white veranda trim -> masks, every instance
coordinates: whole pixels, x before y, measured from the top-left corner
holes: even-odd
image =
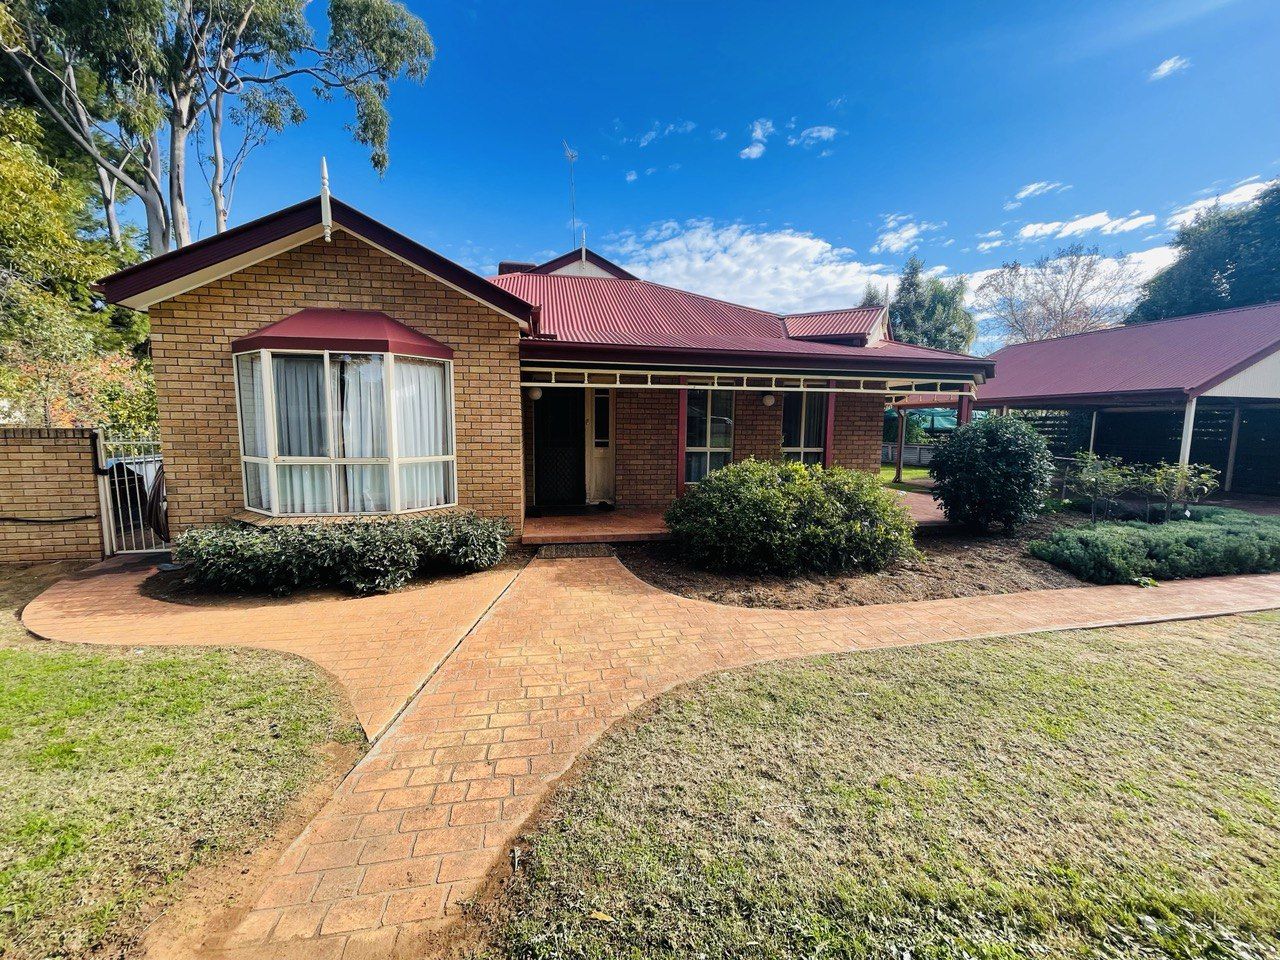
[[[905,396],[914,393],[949,393],[976,398],[976,388],[972,382],[918,377],[907,377],[776,374],[749,372],[713,372],[694,370],[627,370],[545,366],[522,368],[521,387],[575,387],[584,388],[671,389],[694,388],[737,391],[851,393]]]

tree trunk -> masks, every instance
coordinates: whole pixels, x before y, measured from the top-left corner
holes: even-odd
[[[170,114],[170,128],[169,175],[169,207],[172,237],[179,249],[191,243],[189,216],[185,191],[186,155],[189,130],[184,121],[185,109],[180,112],[176,110]]]
[[[144,163],[147,173],[147,192],[139,196],[143,201],[146,215],[149,245],[152,256],[158,256],[169,251],[170,243],[170,221],[165,207],[163,194],[160,189],[162,168],[162,160],[158,132],[154,132],[149,138],[144,147]]]
[[[101,166],[97,166],[96,170],[108,232],[112,244],[118,248],[122,245],[122,237],[116,209],[115,191],[116,181]]]
[[[222,141],[224,96],[217,93],[210,113],[211,119],[212,159],[213,169],[210,178],[210,189],[215,213],[216,229],[219,234],[227,229],[228,212],[224,186],[226,172]]]

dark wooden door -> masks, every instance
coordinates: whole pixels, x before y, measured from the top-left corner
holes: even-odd
[[[535,499],[538,507],[585,505],[585,389],[546,389],[535,404]]]

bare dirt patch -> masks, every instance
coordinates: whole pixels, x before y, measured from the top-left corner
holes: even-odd
[[[673,543],[619,544],[617,552],[623,563],[640,578],[659,588],[686,597],[737,606],[789,609],[814,609],[1010,593],[1032,590],[1079,587],[1081,580],[1027,554],[1027,541],[1044,536],[1055,528],[1084,522],[1074,516],[1057,516],[1039,519],[1012,536],[997,533],[981,536],[945,528],[920,528],[916,540],[922,559],[881,573],[809,574],[790,576],[714,573],[685,564]]]

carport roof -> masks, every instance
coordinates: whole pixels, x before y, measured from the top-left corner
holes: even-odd
[[[1280,302],[1191,315],[1184,317],[1008,346],[990,355],[997,365],[998,377],[980,386],[978,400],[983,406],[1024,405],[1030,402],[1077,403],[1083,405],[1129,399],[1166,399],[1196,397],[1280,349]],[[1280,398],[1280,384],[1276,385],[1276,396]]]

